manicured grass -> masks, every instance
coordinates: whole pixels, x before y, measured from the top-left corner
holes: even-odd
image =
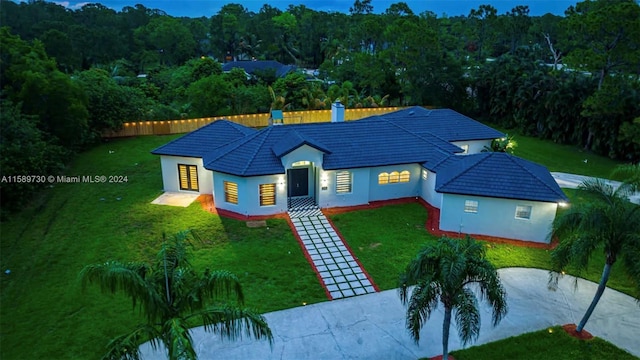
[[[380,208],[337,214],[330,217],[376,284],[383,290],[397,288],[399,275],[405,268],[409,262],[426,243],[436,241],[437,237],[430,234],[424,227],[427,217],[427,210],[418,203],[391,205]],[[550,269],[550,255],[548,250],[487,242],[487,258],[498,268],[507,267],[517,267]],[[633,296],[633,283],[624,275],[621,263],[613,266],[608,286]],[[604,257],[601,252],[596,252],[587,271],[578,274],[574,269],[567,269],[567,273],[593,281],[598,283],[604,264]],[[567,193],[574,202],[579,200],[575,190]]]
[[[0,274],[0,359],[95,359],[103,355],[105,346],[110,339],[127,331],[141,319],[124,296],[105,296],[93,287],[81,292],[77,279],[78,273],[85,265],[109,260],[134,261],[152,261],[160,245],[163,231],[169,234],[186,229],[194,229],[203,241],[195,243],[194,266],[202,271],[206,268],[229,270],[236,274],[244,285],[246,305],[264,312],[294,307],[326,300],[326,295],[285,221],[276,219],[267,221],[267,227],[249,229],[244,222],[222,218],[203,211],[197,203],[186,208],[152,205],[151,201],[161,193],[160,161],[148,151],[174,138],[150,136],[136,139],[125,139],[111,142],[79,156],[65,175],[126,175],[129,182],[118,184],[58,184],[42,193],[41,197],[31,204],[25,204],[26,209],[2,225],[0,264],[2,270],[11,269],[11,275]]]
[[[592,176],[603,178],[611,178],[611,173],[615,167],[622,162],[615,161],[603,156],[599,156],[575,146],[557,144],[549,141],[522,135],[513,132],[513,130],[507,130],[496,127],[496,129],[514,136],[517,146],[514,151],[514,155],[533,161],[546,166],[551,172],[561,172]]]
[[[557,326],[551,328],[521,335],[478,346],[452,352],[451,355],[457,360],[521,359],[532,360],[543,360],[552,359],[557,360],[596,359],[634,360],[638,358],[608,342],[599,338],[594,338],[590,340],[580,340],[570,336],[561,327]]]

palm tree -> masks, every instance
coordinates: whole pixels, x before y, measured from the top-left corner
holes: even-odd
[[[572,265],[579,271],[586,269],[595,251],[604,251],[605,262],[601,278],[595,296],[576,329],[577,332],[581,332],[599,301],[605,289],[613,265],[620,259],[624,262],[624,271],[635,284],[638,298],[640,300],[640,207],[628,201],[628,197],[632,187],[628,184],[624,184],[616,189],[600,180],[584,181],[579,187],[590,195],[590,200],[583,204],[576,204],[566,211],[558,215],[554,221],[552,228],[552,234],[560,239],[560,243],[551,253],[552,271],[550,271],[549,284],[552,289],[556,288],[559,279],[567,266]]]
[[[271,331],[265,320],[260,314],[242,307],[244,299],[242,289],[237,277],[226,271],[214,271],[206,270],[200,275],[195,272],[188,260],[190,243],[188,236],[191,232],[180,232],[168,240],[163,234],[163,244],[153,265],[135,262],[125,263],[114,261],[86,266],[79,275],[84,289],[89,284],[98,284],[103,292],[113,294],[121,291],[132,300],[134,307],[138,307],[146,318],[146,322],[129,332],[110,341],[105,359],[139,359],[141,354],[138,347],[142,341],[150,340],[152,347],[156,350],[162,343],[168,352],[169,359],[196,359],[189,327],[198,322],[204,325],[205,330],[233,340],[245,334],[258,339],[267,338],[271,344],[273,339]]]
[[[443,359],[448,359],[448,342],[452,311],[454,314],[459,336],[465,345],[470,341],[478,338],[480,331],[480,316],[477,295],[469,286],[474,284],[478,286],[480,299],[489,301],[493,311],[492,321],[495,327],[507,313],[506,294],[495,268],[486,258],[486,250],[484,245],[468,237],[463,240],[452,239],[443,237],[437,243],[426,245],[408,265],[400,280],[400,298],[403,304],[408,306],[406,320],[406,325],[413,339],[418,343],[421,329],[437,306],[440,301],[444,307],[443,336]],[[409,299],[408,292],[411,285],[415,285]]]

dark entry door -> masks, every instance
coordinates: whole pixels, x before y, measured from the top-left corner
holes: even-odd
[[[289,169],[287,173],[288,175],[288,196],[291,197],[304,196],[308,196],[308,168],[301,168],[299,169]]]

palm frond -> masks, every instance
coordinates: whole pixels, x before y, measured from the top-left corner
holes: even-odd
[[[407,311],[406,322],[406,326],[415,342],[418,343],[420,336],[420,330],[428,320],[433,310],[436,309],[441,295],[438,287],[431,283],[424,282],[415,286],[412,292]]]
[[[254,338],[258,340],[265,339],[269,340],[271,345],[273,342],[273,335],[264,317],[258,313],[250,309],[242,308],[228,307],[210,307],[202,311],[194,313],[185,319],[188,319],[196,317],[201,319],[205,327],[205,331],[209,331],[231,340],[235,340],[242,337],[243,333],[248,337]]]
[[[196,360],[197,356],[193,347],[193,340],[191,336],[188,323],[185,319],[177,318],[170,318],[162,325],[162,337],[164,344],[168,351],[169,359]]]
[[[142,307],[141,311],[151,319],[155,318],[164,308],[164,302],[157,292],[153,284],[147,281],[149,277],[150,269],[147,265],[139,263],[106,262],[102,264],[96,264],[85,266],[80,272],[79,277],[83,288],[85,288],[90,284],[98,284],[102,292],[114,294],[121,290],[127,296],[131,298],[134,309],[138,304]]]
[[[638,191],[640,188],[640,164],[624,164],[616,167],[613,172],[611,176],[618,177],[624,177],[623,183],[628,185],[632,191]]]
[[[115,338],[108,343],[107,348],[107,353],[101,358],[104,360],[138,360],[142,357],[139,348],[141,342],[149,339],[153,348],[157,349],[161,342],[160,338],[162,334],[153,327],[145,324],[138,327],[129,333]]]
[[[454,315],[458,332],[464,346],[471,341],[476,341],[480,333],[480,328],[481,322],[477,299],[473,292],[469,288],[464,288],[456,297],[454,300],[455,305],[453,307]]]

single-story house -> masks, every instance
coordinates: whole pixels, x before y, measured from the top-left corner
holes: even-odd
[[[257,71],[261,71],[274,70],[276,78],[284,77],[288,74],[297,70],[295,65],[285,65],[277,61],[269,60],[262,61],[256,60],[254,61],[233,61],[222,64],[222,68],[223,72],[228,72],[235,68],[239,68],[244,70],[247,75],[253,75]]]
[[[344,122],[344,108],[333,106],[332,122],[307,124],[275,125],[260,129],[253,129],[225,120],[218,120],[156,149],[151,152],[160,156],[165,191],[212,194],[216,208],[248,216],[285,213],[302,198],[322,208],[364,205],[374,201],[419,197],[440,210],[440,230],[549,243],[549,230],[559,204],[568,200],[545,167],[506,153],[481,152],[494,139],[504,137],[502,133],[450,109],[429,110],[416,107],[354,121]]]

